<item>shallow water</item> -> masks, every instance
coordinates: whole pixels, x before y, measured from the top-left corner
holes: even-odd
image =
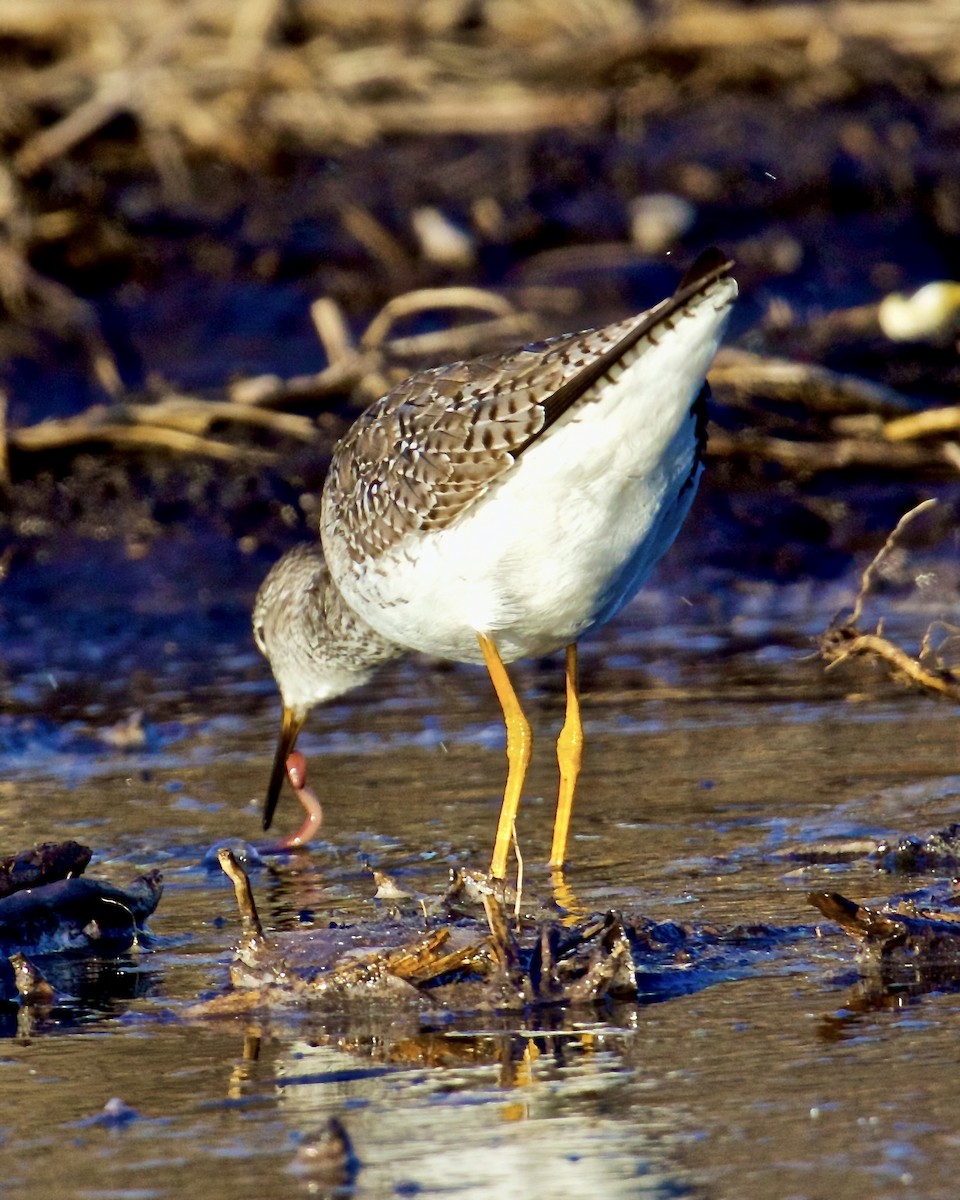
[[[851,946],[817,921],[804,893],[829,888],[866,900],[921,885],[927,878],[891,879],[866,861],[808,866],[784,855],[792,844],[938,829],[957,816],[956,711],[861,674],[824,673],[808,642],[840,603],[836,585],[744,595],[732,621],[680,603],[675,580],[658,586],[583,648],[587,759],[575,816],[568,882],[583,907],[723,926],[764,922],[790,933],[763,951],[744,955],[666,1001],[524,1016],[424,1014],[400,1004],[200,1021],[185,1012],[198,996],[221,992],[238,928],[231,886],[202,859],[218,837],[256,838],[277,713],[270,681],[247,641],[245,593],[218,595],[219,613],[167,599],[180,647],[162,655],[143,575],[131,584],[135,614],[82,651],[53,617],[37,623],[36,579],[15,580],[2,619],[19,632],[14,691],[26,703],[41,690],[52,644],[60,680],[85,680],[85,691],[50,690],[47,720],[8,715],[0,756],[8,782],[0,798],[7,842],[73,837],[95,847],[91,872],[121,883],[145,868],[161,867],[167,888],[145,945],[110,972],[86,1002],[65,1003],[44,1023],[10,1015],[0,1051],[0,1177],[16,1196],[147,1197],[306,1194],[501,1196],[953,1197],[960,1163],[952,1041],[960,997],[944,992],[871,1004],[857,987]],[[409,890],[438,893],[452,865],[483,865],[489,853],[503,766],[498,713],[482,671],[412,662],[392,666],[370,687],[315,714],[302,741],[327,817],[317,847],[251,873],[264,922],[285,929],[379,916],[369,865],[389,870]],[[550,901],[544,868],[556,778],[550,736],[560,723],[560,666],[552,661],[516,670],[539,738],[519,825],[527,897]],[[359,1165],[351,1179],[296,1173],[297,1152],[335,1115],[345,1124]],[[133,688],[145,713],[143,745],[121,751],[97,739],[122,714]],[[212,638],[206,689],[196,684],[209,631]],[[277,816],[282,829],[299,819],[288,795]],[[62,602],[82,611],[83,583]],[[133,1111],[103,1115],[114,1097]],[[113,670],[120,640],[126,674]]]

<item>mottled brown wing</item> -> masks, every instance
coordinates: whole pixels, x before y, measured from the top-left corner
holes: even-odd
[[[513,465],[520,449],[532,443],[546,423],[545,401],[608,347],[631,321],[592,333],[566,336],[504,355],[493,355],[420,373],[405,381],[364,412],[336,448],[324,492],[325,521],[337,521],[338,537],[345,540],[355,561],[381,554],[410,533],[446,527]]]
[[[515,464],[516,459],[638,343],[661,327],[668,328],[686,305],[730,269],[718,252],[707,252],[690,270],[673,297],[647,314],[595,330],[563,336],[503,355],[492,355],[415,374],[365,411],[336,448],[324,492],[324,523],[337,523],[337,531],[355,562],[378,556],[412,533],[446,527]]]

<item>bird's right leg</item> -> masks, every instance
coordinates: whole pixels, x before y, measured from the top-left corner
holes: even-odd
[[[490,869],[490,876],[498,881],[505,878],[507,860],[525,776],[532,754],[532,734],[530,725],[521,707],[495,643],[488,635],[480,633],[478,639],[486,666],[502,709],[506,732],[506,748],[508,771]]]

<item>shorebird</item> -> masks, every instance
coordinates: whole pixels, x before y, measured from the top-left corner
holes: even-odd
[[[253,616],[255,642],[270,662],[284,704],[281,730],[264,809],[264,829],[269,828],[293,746],[311,707],[365,682],[380,664],[411,649],[452,661],[485,663],[502,709],[506,729],[507,777],[489,872],[503,880],[531,746],[531,729],[504,664],[565,649],[566,716],[557,742],[560,783],[549,865],[562,868],[583,743],[577,676],[577,642],[587,631],[608,621],[631,599],[676,535],[689,509],[702,469],[706,415],[706,376],[738,290],[729,263],[714,249],[695,261],[672,296],[643,313],[615,324],[415,374],[363,412],[335,449],[321,499],[320,542],[293,548],[276,563],[259,589]]]

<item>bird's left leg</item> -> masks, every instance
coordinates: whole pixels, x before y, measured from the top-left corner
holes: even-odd
[[[575,790],[582,763],[583,734],[579,699],[577,645],[573,643],[566,648],[566,715],[557,743],[557,755],[560,773],[560,781],[551,853],[549,863],[551,868],[558,870],[563,867]]]

